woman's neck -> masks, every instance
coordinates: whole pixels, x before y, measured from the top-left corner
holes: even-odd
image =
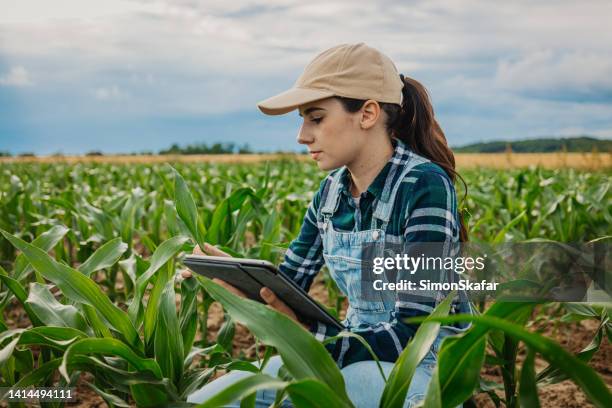
[[[394,149],[390,139],[387,136],[382,143],[373,143],[367,146],[361,154],[353,161],[346,166],[350,172],[352,181],[351,186],[351,193],[354,197],[358,196],[368,188],[393,155]]]

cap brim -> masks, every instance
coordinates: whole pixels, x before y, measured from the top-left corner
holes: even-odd
[[[297,108],[301,105],[334,96],[334,93],[329,91],[299,88],[293,88],[284,92],[264,100],[257,104],[258,108],[264,113],[270,115],[279,115],[287,113]]]

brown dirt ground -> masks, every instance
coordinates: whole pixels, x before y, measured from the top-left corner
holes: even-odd
[[[558,329],[542,320],[532,328],[541,334],[554,339],[561,344],[563,348],[574,353],[578,352],[589,344],[597,328],[597,322],[590,320],[585,320],[580,322],[560,324]],[[542,407],[593,407],[579,387],[569,379],[562,382],[545,386],[539,388],[539,396]],[[605,337],[600,348],[589,363],[598,373],[607,385],[612,389],[612,346]],[[499,368],[483,367],[482,375],[484,379],[502,383],[502,378]],[[489,408],[496,407],[487,394],[481,394],[476,397],[477,406]],[[535,364],[537,373],[549,364],[544,360],[538,357]],[[523,349],[519,355],[519,362],[526,356]],[[498,395],[503,397],[503,391],[499,390]]]
[[[577,352],[589,343],[597,327],[596,322],[587,320],[580,322],[561,324],[556,327],[541,319],[530,328],[558,341],[566,350]],[[542,407],[556,408],[561,407],[592,407],[582,391],[572,382],[568,380],[563,382],[540,388],[539,396]],[[601,375],[607,385],[612,388],[612,346],[605,337],[600,348],[589,364]],[[83,408],[88,407],[107,407],[106,403],[93,391],[85,385],[84,381],[91,381],[91,374],[83,374],[77,388],[77,401],[66,406]],[[233,347],[233,355],[237,357],[241,354],[251,359],[255,358],[255,343],[253,337],[244,326],[237,324]],[[5,321],[9,327],[20,328],[28,327],[30,323],[22,308],[14,304],[5,311]],[[213,341],[223,321],[223,312],[220,306],[216,303],[211,306],[208,321],[208,340]],[[310,292],[315,298],[324,303],[328,301],[327,292],[320,275],[315,281]],[[499,369],[491,367],[483,367],[482,377],[487,380],[502,382],[501,375]],[[481,394],[475,397],[476,406],[489,408],[496,407],[487,394]],[[543,369],[548,364],[539,357],[536,361],[536,371]],[[519,360],[524,357],[524,353],[520,353]],[[0,407],[7,406],[0,402]],[[500,390],[499,395],[504,395]],[[220,372],[217,376],[224,374]]]

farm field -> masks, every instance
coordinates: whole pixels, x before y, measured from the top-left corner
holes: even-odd
[[[325,174],[311,163],[296,157],[250,157],[234,163],[234,157],[204,159],[186,156],[170,165],[145,156],[75,158],[2,159],[0,172],[0,386],[56,385],[77,387],[80,406],[144,406],[167,405],[184,401],[187,395],[228,370],[258,370],[249,361],[269,358],[275,351],[282,355],[290,376],[281,380],[258,375],[258,384],[278,387],[298,406],[350,406],[335,365],[320,344],[290,320],[258,304],[241,300],[209,281],[179,278],[184,256],[198,243],[210,242],[235,256],[264,259],[279,264],[288,243],[298,234],[305,209]],[[612,404],[612,342],[611,304],[498,302],[483,305],[472,329],[457,342],[445,342],[439,356],[437,377],[427,396],[427,406],[451,407],[470,399],[478,406],[606,407]],[[519,242],[538,238],[562,242],[609,241],[612,222],[611,166],[609,153],[570,154],[520,155],[458,155],[457,162],[469,189],[467,199],[460,203],[473,242]],[[323,269],[310,293],[341,317],[347,303]],[[402,363],[408,367],[440,322],[433,320],[424,322]],[[391,376],[381,403],[383,407],[396,406],[392,396],[403,393],[399,375]],[[254,388],[227,391],[226,400],[245,396],[247,407]],[[436,313],[442,321],[447,312],[444,302]],[[298,349],[286,339],[300,339]],[[458,183],[459,199],[465,192]]]
[[[612,152],[568,153],[554,153],[460,153],[455,155],[457,166],[461,169],[484,167],[489,168],[506,169],[536,166],[552,169],[561,168],[573,168],[591,170],[612,168]],[[221,163],[255,163],[273,160],[290,160],[309,161],[311,156],[295,154],[219,154],[215,155],[117,155],[95,156],[55,156],[33,157],[0,157],[0,163],[81,163],[126,163],[139,164],[173,162],[196,163],[208,162]]]

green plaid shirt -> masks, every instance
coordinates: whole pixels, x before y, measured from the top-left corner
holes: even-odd
[[[350,194],[350,174],[345,170],[340,192],[340,203],[332,218],[334,229],[341,231],[360,231],[369,229],[375,202],[381,195],[387,184],[401,183],[392,214],[386,229],[386,235],[404,238],[406,242],[438,242],[459,245],[459,228],[455,188],[442,167],[430,162],[417,165],[401,180],[397,180],[408,158],[407,148],[402,142],[394,140],[394,154],[366,191],[361,194],[358,207]],[[307,209],[299,235],[290,245],[279,269],[307,291],[310,287],[314,278],[324,264],[322,240],[317,222],[317,216],[322,194],[332,177],[340,169],[333,172],[321,182],[320,188]],[[415,332],[417,327],[403,322],[406,317],[429,314],[444,294],[436,300],[416,307],[404,307],[400,304],[396,304],[393,321],[365,330],[356,330],[369,344],[380,360],[394,362]],[[341,367],[357,361],[373,359],[368,350],[357,339],[345,337],[326,346]],[[338,334],[338,329],[319,323],[310,328],[319,341]]]

